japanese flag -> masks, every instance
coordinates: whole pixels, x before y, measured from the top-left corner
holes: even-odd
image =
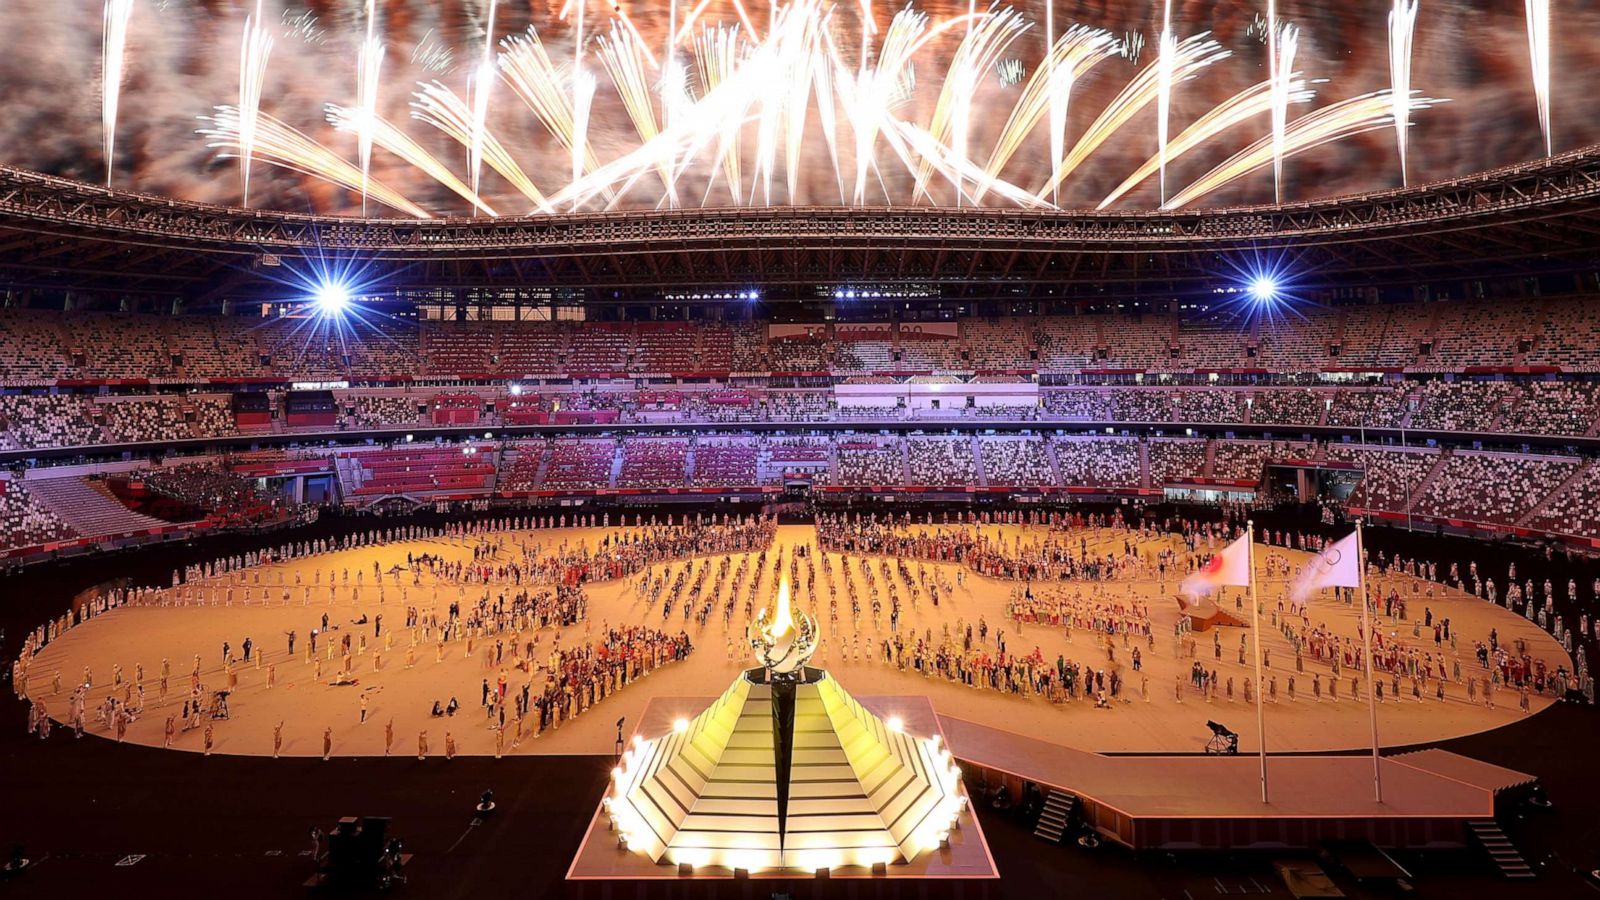
[[[1185,579],[1179,589],[1183,594],[1191,596],[1205,596],[1224,586],[1248,586],[1251,582],[1249,556],[1248,533],[1230,544],[1212,558],[1199,570]]]

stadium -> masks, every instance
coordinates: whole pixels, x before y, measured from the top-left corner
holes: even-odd
[[[0,881],[19,896],[223,894],[934,897],[1462,896],[1569,897],[1600,888],[1596,777],[1584,751],[1600,733],[1590,661],[1600,640],[1600,146],[1586,63],[1594,11],[1305,3],[1182,5],[740,2],[583,4],[114,0],[70,11],[23,0],[0,11],[14,42],[0,155]]]

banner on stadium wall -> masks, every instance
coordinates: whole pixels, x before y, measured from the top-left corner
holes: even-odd
[[[823,324],[768,324],[767,329],[767,336],[769,341],[792,341],[821,340],[825,339],[827,326]]]
[[[859,323],[839,324],[834,326],[834,336],[837,341],[887,341],[892,340],[893,323],[882,323]]]
[[[900,327],[899,332],[901,341],[951,341],[959,339],[959,325],[955,323],[903,323]]]

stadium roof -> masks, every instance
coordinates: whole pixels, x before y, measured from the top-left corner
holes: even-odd
[[[1600,257],[1600,145],[1546,159],[1425,186],[1301,203],[1181,212],[1046,212],[988,209],[884,208],[730,208],[465,219],[361,219],[236,209],[123,192],[0,166],[0,286],[108,294],[162,294],[195,300],[268,299],[284,292],[261,263],[300,257],[354,259],[381,288],[552,287],[582,289],[593,299],[650,299],[673,289],[760,287],[776,298],[826,284],[937,284],[943,297],[1072,299],[1202,294],[1254,256],[1278,259],[1308,287],[1390,286],[1592,269]]]

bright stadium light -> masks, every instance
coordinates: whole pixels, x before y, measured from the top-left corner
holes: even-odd
[[[1258,303],[1268,303],[1278,300],[1280,292],[1280,286],[1275,278],[1268,274],[1258,274],[1251,279],[1248,285],[1248,291],[1252,299]]]
[[[1304,307],[1315,304],[1305,295],[1305,276],[1291,256],[1277,252],[1264,251],[1247,253],[1235,259],[1225,260],[1209,301],[1195,304],[1195,310],[1212,310],[1213,314],[1232,316],[1240,323],[1259,321],[1274,321],[1287,317],[1300,317]]]
[[[317,311],[324,316],[342,316],[348,308],[353,299],[350,288],[341,282],[329,281],[318,284],[313,294],[313,298]]]

